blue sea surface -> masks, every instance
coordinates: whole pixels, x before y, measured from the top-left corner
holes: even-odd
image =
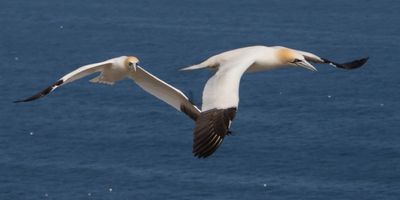
[[[0,0],[0,83],[1,87],[0,114],[0,200],[37,199],[77,200],[178,199],[198,200],[249,199],[308,199],[335,200],[339,199],[388,200],[400,199],[400,22],[400,1],[345,0],[327,1],[250,0],[244,1],[212,0],[192,1],[164,0],[107,1],[72,0],[64,1],[38,0],[33,1],[13,0]],[[313,52],[323,57],[340,62],[370,56],[369,62],[362,68],[350,71],[336,69],[328,65],[316,65],[319,71],[315,73],[302,69],[286,69],[244,75],[240,88],[240,106],[232,128],[233,136],[228,136],[215,154],[206,159],[198,159],[192,156],[192,132],[194,124],[188,117],[145,92],[130,80],[124,80],[112,86],[88,83],[89,77],[64,86],[42,99],[24,104],[11,103],[38,92],[77,67],[123,55],[134,55],[139,57],[144,68],[190,95],[197,104],[201,104],[202,88],[212,72],[205,70],[181,72],[177,69],[199,62],[219,52],[251,45],[280,45]]]

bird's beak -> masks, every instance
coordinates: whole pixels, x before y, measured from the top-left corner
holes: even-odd
[[[315,67],[305,60],[303,60],[299,62],[294,63],[296,64],[296,65],[307,69],[313,71],[317,71],[317,69]]]

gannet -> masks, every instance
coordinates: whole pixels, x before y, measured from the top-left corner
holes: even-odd
[[[315,63],[328,64],[337,68],[350,69],[354,69],[360,67],[367,62],[368,57],[341,64],[334,62],[311,53],[279,46],[270,47],[264,46],[251,46],[228,51],[212,56],[199,64],[184,68],[181,70],[191,70],[207,68],[216,70],[215,74],[207,81],[203,91],[201,112],[196,121],[194,132],[193,153],[195,157],[204,158],[210,156],[220,145],[226,135],[230,134],[230,125],[235,116],[239,102],[239,86],[242,75],[246,72],[252,72],[269,70],[287,67],[302,67],[312,71],[318,71],[310,62]]]
[[[57,88],[61,86],[100,71],[100,75],[90,80],[93,83],[99,83],[112,85],[116,82],[125,78],[129,78],[138,84],[141,88],[180,111],[184,113],[194,120],[200,115],[200,110],[190,102],[188,98],[179,90],[148,72],[138,65],[139,59],[133,56],[123,56],[114,58],[101,62],[83,66],[65,75],[54,83],[40,92],[26,99],[15,101],[15,103],[26,102],[35,100],[45,96]]]

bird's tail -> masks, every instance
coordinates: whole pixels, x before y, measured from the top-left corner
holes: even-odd
[[[181,71],[194,70],[199,69],[206,68],[209,66],[203,65],[203,63],[200,64],[194,65],[188,67],[182,68],[179,70]]]
[[[216,61],[218,60],[213,57],[212,57],[198,64],[190,66],[180,69],[180,71],[194,70],[206,68],[218,68],[219,63]]]

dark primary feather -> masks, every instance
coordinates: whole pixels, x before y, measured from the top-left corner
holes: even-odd
[[[236,108],[230,108],[226,109],[214,109],[206,111],[201,113],[196,122],[196,126],[194,132],[194,137],[193,152],[194,156],[200,158],[204,158],[209,156],[216,151],[222,142],[225,136],[229,134],[229,128],[230,122],[234,119],[236,112]]]
[[[200,111],[196,109],[191,106],[188,106],[184,104],[181,104],[180,109],[180,110],[188,116],[193,120],[196,121],[200,115]]]
[[[56,87],[61,85],[62,83],[63,85],[63,80],[59,80],[50,86],[46,88],[40,92],[28,98],[21,100],[14,101],[14,103],[28,102],[31,101],[38,99],[48,94]]]
[[[336,67],[346,69],[355,69],[360,67],[366,63],[368,61],[369,57],[368,57],[360,59],[356,60],[355,60],[348,62],[340,64],[329,60],[327,59],[322,58],[322,59],[324,62],[325,63],[334,65]]]

